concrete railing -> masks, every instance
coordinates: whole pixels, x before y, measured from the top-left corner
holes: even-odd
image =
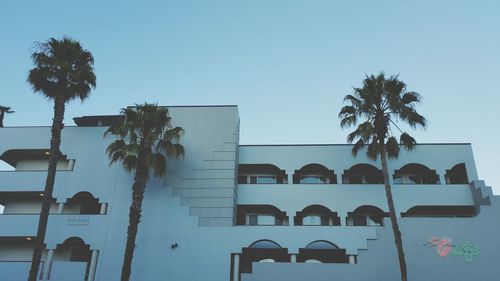
[[[0,261],[0,280],[5,281],[26,281],[28,277],[29,271],[31,266],[31,262],[27,261]],[[40,267],[40,272],[42,272],[43,266],[43,261]],[[38,274],[39,277],[41,281],[41,274]]]
[[[43,192],[47,175],[47,171],[43,171],[37,170],[33,171],[29,170],[23,171],[0,171],[0,192]],[[56,176],[56,181],[65,183],[71,181],[72,171],[66,170],[58,170]]]
[[[55,244],[61,243],[69,237],[75,236],[83,238],[87,242],[93,244],[94,241],[102,238],[102,234],[99,230],[105,229],[106,221],[106,215],[80,215],[58,214],[50,214],[46,238],[46,242],[54,241]],[[39,214],[0,214],[0,237],[21,237],[27,236],[35,237],[38,224]]]
[[[317,204],[322,205],[344,216],[363,205],[373,205],[383,210],[388,211],[384,185],[368,184],[238,184],[238,204],[269,204],[287,212],[287,216],[293,216],[297,212],[310,205]],[[404,212],[410,208],[418,205],[463,206],[473,206],[474,204],[469,185],[408,185],[393,185],[392,189],[397,211]]]

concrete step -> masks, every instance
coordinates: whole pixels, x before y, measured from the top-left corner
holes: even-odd
[[[217,169],[213,168],[211,169],[193,169],[191,173],[191,177],[196,178],[233,178],[237,175],[235,169]]]
[[[216,207],[212,208],[201,208],[193,207],[195,208],[190,208],[190,213],[188,213],[192,216],[209,217],[216,217],[214,218],[223,217],[232,217],[234,214],[234,209],[232,208],[220,208]]]
[[[232,226],[233,224],[233,218],[231,217],[222,217],[218,218],[204,217],[200,217],[199,220],[199,226]]]
[[[236,184],[234,178],[187,178],[183,180],[182,185],[183,188],[234,188]]]
[[[200,207],[234,207],[235,203],[235,198],[231,197],[208,198],[196,198],[190,197],[192,198],[181,198],[181,206]]]
[[[179,196],[184,198],[191,197],[199,197],[197,198],[203,197],[207,198],[214,197],[232,197],[236,196],[236,192],[234,188],[188,188],[190,189],[184,188],[175,188],[173,192],[175,196]]]

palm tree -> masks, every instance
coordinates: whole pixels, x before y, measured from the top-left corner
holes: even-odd
[[[0,127],[3,127],[3,121],[5,114],[6,113],[11,114],[9,113],[13,113],[15,112],[11,110],[11,107],[1,106],[0,104]]]
[[[375,161],[379,155],[382,165],[385,190],[395,242],[397,249],[402,280],[407,281],[407,271],[401,235],[396,215],[389,178],[387,163],[387,158],[397,158],[400,151],[400,145],[407,150],[413,150],[416,145],[415,139],[407,133],[400,130],[397,124],[398,121],[403,121],[413,128],[421,127],[425,129],[426,119],[416,111],[415,107],[421,100],[421,96],[415,92],[407,92],[405,83],[399,80],[397,75],[387,78],[382,74],[368,76],[364,79],[362,88],[354,88],[353,94],[345,96],[344,101],[351,104],[342,108],[339,114],[341,128],[359,125],[347,138],[348,143],[352,143],[356,140],[351,153],[356,156],[360,149],[367,147],[367,156]],[[399,143],[391,128],[392,124],[400,132]]]
[[[36,242],[28,281],[35,281],[37,276],[42,253],[45,247],[44,242],[48,218],[55,179],[57,162],[61,154],[59,149],[61,141],[61,132],[64,126],[63,122],[66,103],[77,98],[82,101],[90,95],[91,89],[95,88],[96,84],[96,78],[93,69],[94,59],[91,53],[81,47],[80,43],[65,36],[62,40],[51,38],[47,42],[37,44],[37,49],[32,55],[34,66],[29,72],[27,81],[32,87],[35,92],[39,92],[46,98],[54,102],[54,113],[51,133],[49,163],[42,205],[39,220]]]
[[[173,127],[171,118],[167,108],[159,107],[155,104],[143,104],[121,110],[124,117],[124,123],[112,126],[105,132],[105,136],[111,134],[119,138],[108,146],[106,152],[110,159],[110,165],[119,161],[128,172],[135,170],[135,176],[132,188],[132,200],[129,212],[129,222],[127,234],[127,240],[121,276],[121,281],[129,281],[136,237],[139,223],[141,219],[142,205],[145,189],[151,170],[156,178],[165,175],[167,168],[167,160],[164,155],[178,159],[184,155],[184,148],[179,142],[184,130],[180,127]]]

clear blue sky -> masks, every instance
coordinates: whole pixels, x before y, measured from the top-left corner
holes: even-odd
[[[6,117],[6,125],[50,125],[52,113],[51,104],[31,91],[25,80],[30,67],[33,42],[69,34],[94,54],[98,86],[86,103],[74,102],[68,106],[66,124],[72,124],[71,117],[85,115],[118,113],[121,107],[145,101],[168,105],[234,104],[239,106],[241,121],[241,143],[344,143],[347,132],[340,129],[337,117],[344,96],[360,83],[366,73],[400,74],[400,78],[425,98],[420,110],[430,121],[428,130],[415,132],[418,142],[472,142],[480,177],[500,192],[500,144],[500,90],[497,83],[500,78],[500,1],[371,1],[226,0],[132,1],[18,1],[3,1],[0,11],[0,104],[12,106],[17,112]]]

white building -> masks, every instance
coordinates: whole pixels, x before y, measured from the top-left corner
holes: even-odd
[[[377,280],[399,280],[399,268],[381,176],[381,165],[366,158],[362,152],[354,159],[350,145],[239,145],[239,118],[236,106],[188,106],[168,108],[176,126],[182,126],[186,132],[181,141],[187,151],[184,159],[169,162],[167,178],[152,178],[146,189],[143,216],[138,235],[133,263],[132,280],[212,281]],[[498,236],[500,232],[500,201],[478,177],[470,144],[420,144],[414,152],[402,152],[398,159],[388,161],[396,208],[402,232],[410,280],[495,280],[498,276],[496,264],[500,258]],[[119,280],[124,251],[133,177],[119,165],[110,165],[104,150],[113,139],[103,137],[106,126],[116,121],[118,116],[87,116],[74,119],[77,126],[67,126],[63,129],[61,150],[65,158],[59,161],[40,280],[67,281],[98,281]],[[0,158],[11,165],[13,170],[0,172],[0,204],[4,207],[0,219],[0,281],[27,280],[46,175],[50,127],[0,127]]]

